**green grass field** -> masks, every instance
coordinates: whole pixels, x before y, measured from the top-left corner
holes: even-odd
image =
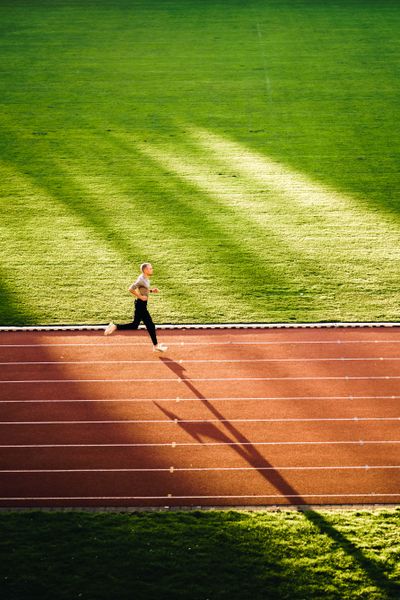
[[[127,290],[141,261],[150,260],[156,269],[153,281],[164,292],[153,301],[152,312],[157,322],[195,322],[373,320],[400,320],[398,281],[400,251],[399,172],[399,78],[400,12],[397,0],[224,0],[2,0],[0,10],[2,68],[1,117],[1,324],[98,323],[129,318],[132,307]]]
[[[238,512],[138,513],[134,514],[38,513],[0,514],[0,591],[4,600],[73,600],[81,598],[88,600],[207,600],[398,600],[400,592],[399,545],[400,510],[382,510],[375,512],[274,512],[264,513]]]

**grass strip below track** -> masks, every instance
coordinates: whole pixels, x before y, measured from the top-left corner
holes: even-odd
[[[258,599],[325,600],[362,598],[366,600],[388,600],[400,598],[400,540],[398,534],[400,523],[400,509],[371,511],[248,512],[244,511],[141,512],[137,513],[28,512],[0,513],[0,592],[3,600],[66,599],[83,598],[93,600],[125,599],[152,600]]]

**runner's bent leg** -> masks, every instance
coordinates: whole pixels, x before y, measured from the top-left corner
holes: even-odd
[[[135,302],[135,308],[134,312],[133,321],[129,323],[125,324],[117,324],[117,330],[137,330],[141,321],[143,320],[143,311],[146,310],[146,302],[136,299]]]

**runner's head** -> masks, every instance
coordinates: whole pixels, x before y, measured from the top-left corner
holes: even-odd
[[[149,276],[152,275],[153,271],[153,267],[152,267],[151,263],[145,262],[147,263],[142,263],[140,266],[140,268],[142,272],[145,276]]]

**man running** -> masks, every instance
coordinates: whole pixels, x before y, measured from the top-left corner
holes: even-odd
[[[117,330],[137,330],[141,321],[144,323],[153,343],[153,351],[164,352],[169,348],[164,344],[159,344],[157,340],[156,329],[150,314],[147,308],[148,297],[150,293],[159,293],[159,288],[150,288],[150,278],[153,273],[153,266],[149,263],[144,263],[140,266],[141,274],[129,288],[129,292],[136,297],[133,321],[126,324],[115,324],[111,322],[104,331],[104,335],[110,335]]]

